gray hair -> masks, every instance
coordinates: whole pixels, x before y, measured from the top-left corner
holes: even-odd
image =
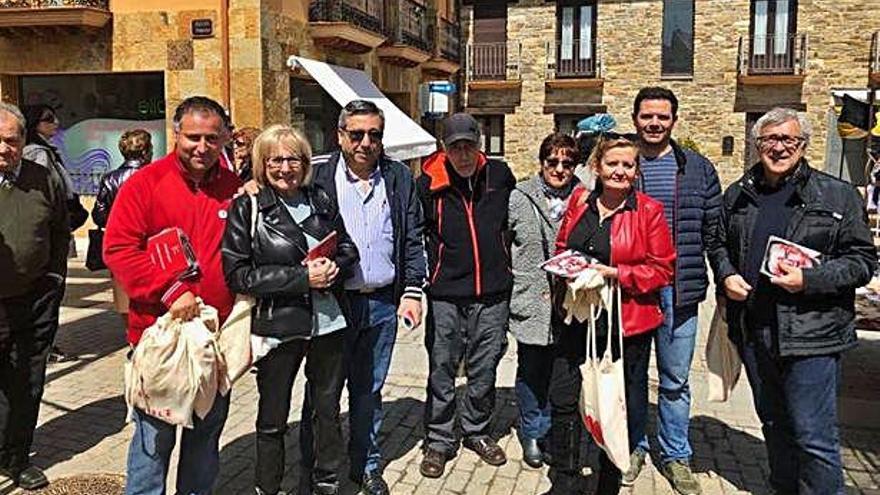
[[[26,134],[26,120],[23,114],[19,108],[15,105],[8,103],[0,102],[0,113],[6,113],[11,115],[18,121],[20,132],[21,137],[24,137]]]
[[[769,126],[777,125],[794,120],[798,122],[802,138],[803,138],[805,147],[809,145],[812,133],[812,127],[806,117],[793,109],[780,107],[775,107],[758,119],[751,130],[751,137],[753,142],[757,147],[758,139],[763,129]]]
[[[385,118],[384,113],[376,104],[371,101],[365,100],[353,100],[344,106],[339,115],[338,122],[338,128],[342,130],[346,128],[348,118],[355,115],[378,115],[382,122],[382,126],[384,130]]]

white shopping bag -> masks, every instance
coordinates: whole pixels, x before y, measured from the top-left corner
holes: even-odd
[[[728,331],[728,326],[721,313],[722,309],[717,305],[711,324],[705,352],[708,374],[708,400],[715,402],[727,402],[740,376],[742,365],[740,356],[736,347],[729,338]]]
[[[214,333],[218,326],[217,311],[209,306],[202,306],[200,317],[185,323],[166,314],[157,319],[155,324],[146,329],[125,368],[125,398],[130,411],[135,407],[167,423],[191,428],[193,413],[204,419],[212,407],[216,394],[225,392],[221,379],[224,368],[222,357],[217,349]]]
[[[623,473],[630,469],[630,451],[628,434],[623,355],[623,333],[620,291],[616,283],[607,281],[614,296],[605,302],[608,318],[608,331],[606,347],[603,354],[599,357],[596,347],[596,317],[589,318],[587,342],[587,359],[581,367],[582,381],[580,400],[580,411],[585,425],[596,443]],[[613,303],[608,302],[617,300],[618,329],[617,336],[621,355],[618,360],[613,360],[611,343],[613,338]],[[592,315],[598,316],[598,311]]]

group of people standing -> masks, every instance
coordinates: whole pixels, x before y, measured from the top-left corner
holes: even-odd
[[[347,456],[350,477],[366,495],[390,493],[382,472],[382,394],[398,329],[424,325],[429,370],[420,473],[439,478],[461,445],[492,466],[508,460],[491,434],[497,367],[506,350],[508,330],[517,340],[516,394],[520,413],[518,433],[527,465],[550,465],[551,494],[585,493],[580,456],[584,427],[578,408],[580,366],[586,358],[587,323],[568,322],[559,300],[566,283],[537,268],[539,263],[569,248],[595,258],[594,270],[620,287],[621,296],[597,322],[597,347],[621,333],[623,346],[611,345],[614,356],[623,356],[631,469],[622,473],[602,454],[596,492],[613,493],[636,480],[648,456],[648,367],[653,343],[659,375],[656,466],[679,494],[701,494],[700,485],[689,466],[690,372],[698,327],[698,307],[710,286],[704,257],[709,257],[734,341],[742,354],[766,437],[773,488],[779,493],[843,493],[835,401],[841,352],[854,344],[853,291],[871,277],[877,260],[860,199],[854,188],[810,168],[804,157],[811,130],[797,112],[774,108],[754,128],[761,161],[722,195],[715,167],[705,158],[670,139],[678,117],[678,99],[669,89],[642,88],[633,102],[634,135],[603,134],[588,157],[570,136],[553,133],[541,142],[536,173],[518,184],[506,163],[482,154],[480,125],[469,114],[454,114],[443,123],[443,149],[425,160],[420,176],[383,153],[384,115],[374,103],[355,99],[342,109],[338,122],[339,152],[313,157],[308,141],[295,128],[279,125],[235,138],[226,109],[208,97],[188,97],[173,115],[175,150],[145,167],[133,166],[116,173],[104,240],[103,255],[116,283],[130,299],[126,333],[132,347],[162,313],[187,321],[199,316],[201,302],[217,309],[222,322],[231,312],[236,293],[255,297],[251,331],[272,350],[255,363],[258,392],[255,492],[281,495],[285,462],[285,440],[294,378],[302,365],[307,379],[300,431],[302,493],[336,494]],[[0,354],[3,371],[0,399],[0,481],[25,488],[46,485],[45,476],[28,461],[31,438],[20,438],[18,397],[26,394],[33,405],[27,426],[32,435],[45,372],[21,367],[22,335],[55,334],[70,231],[62,180],[20,155],[27,121],[13,105],[0,104],[0,232],[15,256],[0,256],[0,268],[15,280],[0,283]],[[176,484],[177,493],[210,494],[219,469],[219,439],[229,409],[229,396],[218,395],[211,410],[182,433]],[[164,494],[170,459],[177,440],[176,427],[135,408],[135,431],[128,453],[126,494]],[[180,228],[190,240],[200,270],[187,278],[154,266],[144,247],[148,238],[167,228]],[[784,275],[769,278],[760,274],[761,253],[772,234],[823,253],[813,268],[783,267]],[[219,164],[230,137],[251,146],[236,172]],[[347,448],[339,425],[342,388],[347,386],[350,433]],[[329,236],[335,236],[335,251],[311,257],[309,252]],[[462,370],[468,382],[460,401],[456,398],[456,378]],[[596,181],[581,181],[574,172],[586,167]],[[29,210],[21,219],[4,212]]]

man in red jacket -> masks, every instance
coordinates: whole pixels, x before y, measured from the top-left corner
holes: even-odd
[[[218,310],[222,322],[230,313],[234,297],[224,282],[220,249],[230,200],[241,184],[234,173],[220,166],[220,154],[230,135],[230,122],[222,106],[209,98],[196,96],[186,99],[177,107],[173,119],[175,148],[173,152],[145,167],[120,189],[109,218],[104,239],[104,261],[131,299],[127,340],[136,346],[144,330],[166,312],[186,322],[199,315],[197,297]],[[136,430],[131,443],[128,458],[126,495],[164,493],[170,456],[176,441],[176,427],[136,409],[133,414]],[[228,411],[229,397],[218,396],[206,418],[193,418],[194,428],[183,431],[176,487],[176,493],[197,494],[210,493],[219,468],[218,442]],[[153,264],[145,248],[148,239],[168,228],[179,228],[188,237],[198,264],[198,273],[190,278],[166,271]]]

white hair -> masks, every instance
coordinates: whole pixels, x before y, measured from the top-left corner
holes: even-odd
[[[17,121],[19,125],[19,129],[21,137],[24,137],[26,134],[26,120],[23,114],[19,108],[15,105],[8,103],[0,102],[0,113],[6,113],[14,117]]]
[[[777,107],[772,109],[759,118],[751,130],[751,135],[753,143],[757,146],[758,139],[763,129],[769,126],[777,125],[794,120],[798,122],[802,138],[803,138],[805,147],[809,145],[812,133],[812,127],[806,117],[793,109],[780,107]]]

